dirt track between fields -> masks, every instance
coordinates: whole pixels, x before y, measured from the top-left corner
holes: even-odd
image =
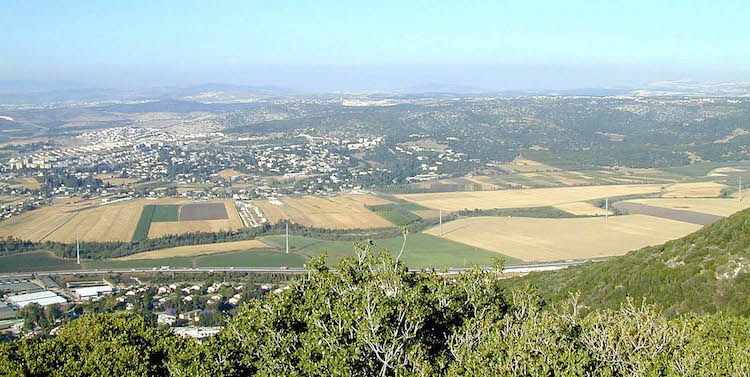
[[[693,211],[681,210],[652,206],[638,203],[626,202],[618,202],[613,205],[618,210],[626,212],[630,214],[640,214],[680,221],[700,225],[708,225],[722,219],[724,217],[715,215]]]

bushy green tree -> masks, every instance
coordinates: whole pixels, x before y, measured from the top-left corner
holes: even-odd
[[[152,327],[140,316],[128,313],[117,314],[96,314],[86,315],[72,322],[56,337],[48,340],[28,339],[13,342],[4,346],[0,352],[0,375],[43,376],[163,376],[169,374],[170,354],[175,353],[182,349],[183,341],[170,334]]]
[[[581,294],[572,294],[567,300],[549,304],[528,284],[508,289],[497,268],[487,270],[475,269],[456,275],[411,272],[385,252],[373,254],[371,241],[358,246],[357,255],[329,270],[322,257],[308,261],[309,271],[280,292],[244,303],[219,334],[201,342],[179,338],[170,332],[156,329],[144,318],[132,313],[86,315],[68,324],[58,337],[47,339],[25,339],[0,346],[0,375],[39,376],[438,376],[679,376],[687,375],[742,376],[750,374],[750,319],[723,314],[665,317],[655,307],[626,297],[619,309],[586,311]]]

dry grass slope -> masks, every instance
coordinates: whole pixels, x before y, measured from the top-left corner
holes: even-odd
[[[586,202],[574,202],[570,203],[567,203],[556,205],[554,207],[574,215],[587,216],[603,216],[608,214],[612,215],[612,212],[596,206]]]
[[[410,194],[398,195],[399,198],[427,207],[437,209],[441,208],[448,211],[456,211],[464,209],[479,209],[514,208],[551,206],[568,203],[618,196],[641,194],[655,194],[661,192],[661,186],[653,184],[639,184],[637,185],[611,185],[549,188],[470,192],[457,192],[418,194]]]
[[[65,201],[59,200],[52,205],[43,207],[0,222],[0,237],[12,236],[17,238],[39,242],[42,241],[75,242],[77,233],[82,241],[99,242],[121,241],[126,242],[131,240],[144,204],[186,204],[192,201],[184,199],[168,198],[155,200],[135,199],[105,205],[101,205],[99,201],[72,198]],[[191,232],[208,232],[224,230],[234,230],[243,226],[232,200],[224,200],[228,216],[227,220],[212,220],[153,223],[149,233],[149,237],[157,237],[169,234],[181,234]]]
[[[746,208],[750,208],[750,198],[744,200],[740,202],[735,198],[656,198],[652,199],[645,199],[629,200],[626,202],[630,202],[657,207],[705,213],[720,216],[728,216]]]
[[[289,220],[304,226],[329,229],[358,229],[392,227],[391,223],[364,207],[365,203],[376,204],[384,204],[389,201],[378,198],[358,195],[330,198],[325,198],[309,196],[298,198],[286,197],[281,199],[283,205],[277,205],[264,201],[255,201],[270,223],[277,223],[283,220]]]
[[[58,203],[31,211],[4,221],[0,225],[0,237],[11,235],[17,238],[35,241],[75,242],[76,234],[84,241],[97,241],[101,242],[116,241],[130,241],[143,204],[143,200],[132,200],[108,205],[100,205],[93,201],[74,201],[70,203]]]
[[[17,178],[17,184],[12,185],[9,187],[14,188],[21,188],[33,190],[37,190],[41,188],[41,185],[36,179],[28,177]]]
[[[115,260],[133,260],[156,259],[176,257],[187,257],[211,254],[254,249],[267,249],[271,247],[258,240],[248,240],[244,241],[229,242],[221,243],[185,246],[163,249],[135,254],[119,258]]]
[[[665,198],[697,197],[715,197],[719,195],[722,189],[726,188],[727,186],[723,184],[712,182],[694,182],[692,183],[679,183],[668,186],[661,196]]]
[[[445,238],[498,253],[529,262],[544,262],[623,255],[629,251],[660,243],[686,235],[701,228],[697,225],[676,221],[641,215],[629,215],[606,218],[601,217],[557,219],[487,217],[467,218],[443,224]],[[429,234],[438,235],[440,230],[436,227],[428,230]]]
[[[101,242],[116,241],[130,241],[142,209],[142,205],[136,202],[130,203],[126,202],[122,204],[102,205],[93,208],[80,211],[73,217],[44,240],[63,242],[74,242],[77,233],[82,241],[97,241]]]

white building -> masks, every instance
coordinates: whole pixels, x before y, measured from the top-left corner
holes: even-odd
[[[80,300],[90,300],[97,297],[104,295],[111,294],[113,291],[112,287],[107,285],[100,286],[96,286],[79,288],[72,290],[78,296]]]
[[[44,306],[55,304],[60,304],[68,302],[64,298],[51,291],[41,291],[43,292],[38,292],[13,296],[7,298],[8,303],[22,308],[29,304],[34,303]]]
[[[177,316],[175,315],[170,314],[166,313],[157,313],[157,323],[169,326],[172,326],[177,319]]]
[[[215,335],[221,331],[223,327],[201,327],[190,326],[186,327],[176,327],[172,329],[177,335],[185,337],[190,337],[199,339]]]

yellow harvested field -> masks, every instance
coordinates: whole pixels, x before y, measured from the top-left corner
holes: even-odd
[[[411,212],[418,216],[419,216],[423,218],[435,218],[439,217],[439,210],[430,209],[426,209],[424,210],[419,210],[409,211]]]
[[[721,190],[727,187],[726,185],[714,182],[695,182],[693,183],[678,183],[667,186],[665,191],[661,196],[666,198],[673,197],[717,197],[721,192]]]
[[[352,195],[343,196],[347,198],[363,205],[379,205],[392,203],[390,200],[380,197],[372,195],[364,195],[366,194],[358,195],[352,194]]]
[[[72,218],[76,214],[73,212],[66,212],[62,208],[50,207],[43,207],[13,217],[9,219],[0,222],[0,237],[6,237],[11,236],[18,239],[40,242]]]
[[[115,260],[132,260],[155,259],[175,257],[187,257],[236,251],[241,251],[253,249],[266,249],[270,247],[260,240],[248,240],[244,241],[228,242],[221,243],[197,245],[183,246],[157,250],[130,255],[125,257],[118,258]]]
[[[45,241],[70,242],[75,242],[76,234],[79,234],[80,240],[105,242],[114,241],[130,241],[142,210],[142,204],[132,203],[105,205],[99,205],[93,208],[80,211],[54,232],[44,239]]]
[[[671,209],[691,211],[721,216],[728,216],[743,209],[750,208],[750,197],[740,202],[735,198],[655,198],[653,199],[646,199],[628,200],[627,202],[642,204],[651,206]]]
[[[149,229],[148,238],[156,238],[168,235],[174,235],[199,232],[209,232],[232,231],[242,228],[243,224],[235,206],[231,200],[221,200],[225,205],[228,219],[214,220],[200,220],[180,221],[158,222],[152,222]],[[159,202],[154,204],[167,204]]]
[[[270,223],[277,223],[283,220],[289,220],[302,226],[330,229],[362,229],[392,227],[394,225],[368,209],[362,203],[364,199],[360,198],[354,199],[355,196],[328,198],[309,196],[296,198],[288,197],[280,199],[280,204],[274,204],[268,201],[254,201],[264,214]]]
[[[151,204],[190,204],[191,200],[176,198],[161,198],[156,200],[142,199],[134,199],[103,205],[100,200],[82,200],[78,198],[61,198],[53,201],[53,205],[42,207],[0,222],[0,237],[12,236],[18,238],[37,242],[50,241],[71,243],[75,242],[77,233],[81,241],[100,242],[131,241],[144,205]],[[149,236],[157,237],[169,234],[181,234],[191,232],[207,232],[225,230],[236,230],[243,226],[232,200],[224,200],[229,218],[224,220],[206,220],[152,223]]]
[[[396,197],[430,208],[454,211],[465,209],[515,208],[548,206],[617,196],[660,193],[661,185],[649,184],[639,184],[637,185],[611,185],[525,189],[490,191],[433,193],[423,194],[403,194]]]
[[[27,189],[33,190],[37,190],[41,188],[41,185],[36,179],[28,177],[23,177],[16,180],[17,184],[11,185],[12,188],[21,187]]]
[[[490,217],[466,218],[443,224],[444,237],[451,240],[484,249],[529,262],[543,262],[616,256],[647,246],[660,244],[683,236],[698,230],[701,226],[689,223],[642,215],[613,216],[607,219],[600,217],[557,219]],[[434,227],[425,232],[434,235],[439,235],[439,227]]]
[[[744,171],[746,170],[732,167],[721,167],[723,168],[718,168],[711,170],[707,176],[712,177],[719,177],[726,176],[729,175],[725,173],[746,172]]]
[[[130,200],[106,205],[101,205],[93,201],[75,201],[42,207],[11,218],[0,223],[0,237],[12,236],[17,238],[39,242],[42,241],[75,242],[77,233],[82,241],[96,241],[100,242],[119,241],[130,241],[141,213],[144,200]]]
[[[574,215],[587,216],[602,216],[613,213],[602,208],[598,207],[586,202],[573,202],[571,203],[567,203],[556,205],[554,207]]]
[[[245,176],[248,174],[245,174],[233,169],[226,169],[219,172],[218,173],[219,176],[224,179],[230,179],[233,177]]]
[[[371,195],[343,195],[345,196],[333,197],[328,199],[332,201],[346,206],[352,206],[355,210],[359,211],[359,207],[366,205],[379,205],[391,203],[389,200],[375,196]]]

